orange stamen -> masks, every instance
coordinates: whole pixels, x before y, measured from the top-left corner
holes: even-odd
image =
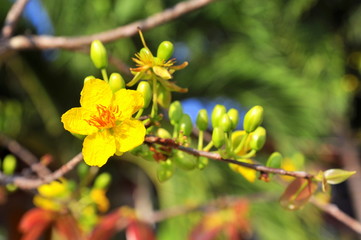
[[[106,107],[100,104],[96,106],[97,108],[98,114],[92,115],[89,120],[85,120],[89,125],[97,127],[98,129],[111,128],[115,126],[116,124],[116,119],[119,114],[119,110],[118,106],[112,106]]]

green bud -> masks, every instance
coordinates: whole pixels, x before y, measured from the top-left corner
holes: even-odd
[[[267,168],[268,167],[275,168],[280,168],[282,163],[283,158],[281,154],[279,152],[275,152],[271,154],[268,159],[266,163]]]
[[[251,149],[258,151],[259,150],[264,146],[266,139],[266,131],[263,127],[259,127],[254,131],[252,132],[250,141],[249,146],[250,144]]]
[[[174,47],[172,43],[169,41],[163,41],[159,46],[157,50],[157,57],[163,60],[168,60],[172,55],[174,51]]]
[[[212,136],[212,140],[215,147],[218,148],[222,147],[225,142],[225,134],[224,130],[220,127],[215,127],[213,130]]]
[[[101,41],[97,40],[94,40],[91,45],[90,50],[90,56],[92,61],[96,68],[101,69],[103,69],[107,67],[108,65],[108,60],[106,50],[104,46]]]
[[[221,118],[219,122],[219,127],[220,125],[225,132],[230,132],[228,131],[232,130],[232,123],[228,115],[229,114],[223,114],[223,116]]]
[[[168,108],[170,104],[171,100],[171,95],[170,91],[163,86],[163,85],[158,83],[157,86],[157,100],[160,106],[162,106],[164,108]]]
[[[171,124],[174,125],[178,124],[181,119],[183,115],[183,111],[181,103],[179,101],[175,101],[170,104],[169,111],[168,113]]]
[[[207,130],[208,126],[208,114],[206,109],[201,109],[198,113],[196,121],[196,124],[199,130],[202,131],[203,131]]]
[[[220,126],[219,123],[222,117],[226,112],[226,109],[224,105],[217,104],[214,108],[212,112],[212,114],[211,119],[213,128]]]
[[[137,91],[141,92],[143,94],[144,100],[144,104],[143,109],[147,108],[149,105],[152,99],[152,91],[150,85],[148,81],[142,81],[138,84],[137,89]]]
[[[231,108],[227,113],[227,114],[229,117],[231,121],[232,125],[231,130],[233,130],[237,127],[239,120],[239,113],[237,109]]]
[[[162,128],[158,128],[157,133],[156,135],[161,138],[171,138],[171,135],[166,129]]]
[[[112,73],[109,78],[109,83],[110,87],[114,93],[119,90],[123,88],[125,88],[125,83],[123,77],[118,73]]]
[[[257,105],[250,109],[246,114],[244,118],[243,127],[244,125],[244,130],[248,133],[250,133],[256,130],[257,127],[259,127],[263,120],[263,107]]]
[[[189,115],[187,114],[183,114],[183,115],[179,123],[179,130],[182,131],[185,136],[189,136],[191,134],[193,126],[192,123],[192,121]]]
[[[111,178],[112,178],[110,174],[106,172],[104,172],[100,174],[95,180],[94,184],[94,188],[101,189],[105,189],[109,186],[111,182]]]
[[[173,164],[171,160],[169,158],[168,160],[160,162],[159,166],[157,170],[157,177],[160,182],[163,182],[171,178],[173,174],[174,170],[173,169]]]
[[[18,189],[16,185],[12,184],[7,184],[6,187],[7,191],[12,192],[16,191]]]
[[[88,173],[90,167],[88,167],[90,166],[84,163],[86,162],[82,162],[78,165],[77,170],[77,171],[79,178],[80,179],[81,179],[85,178]]]
[[[338,184],[348,179],[348,178],[356,173],[356,171],[348,171],[340,169],[329,169],[324,172],[324,176],[328,184]]]
[[[95,79],[95,77],[91,75],[86,77],[85,76],[84,83],[84,84],[88,81],[92,79]]]
[[[149,49],[147,48],[142,48],[139,53],[141,56],[142,57],[146,57],[150,58],[148,57],[153,57],[153,55]]]
[[[14,172],[16,168],[17,162],[16,158],[11,154],[7,154],[3,160],[3,164],[2,169],[3,169],[3,173],[7,175],[12,175]]]
[[[198,169],[202,170],[203,169],[207,166],[209,161],[208,158],[201,156],[202,157],[198,157],[198,166],[197,164]]]
[[[185,170],[190,170],[194,169],[197,165],[197,159],[195,156],[185,153],[181,151],[176,151],[176,152],[172,158],[175,164],[179,167]]]

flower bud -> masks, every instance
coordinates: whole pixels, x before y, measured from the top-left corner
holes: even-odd
[[[91,45],[90,50],[90,56],[92,61],[96,68],[101,69],[103,69],[107,67],[108,65],[108,60],[106,50],[104,46],[101,41],[97,40],[94,40]]]
[[[183,111],[181,103],[179,101],[175,101],[170,105],[168,114],[169,116],[170,121],[172,125],[176,125],[179,122],[183,115]]]
[[[151,52],[148,48],[142,48],[139,52],[140,55],[144,57],[144,56],[149,57],[153,57],[152,53]]]
[[[118,73],[112,73],[109,78],[109,83],[110,87],[114,93],[119,90],[125,87],[125,83],[123,77]]]
[[[218,148],[222,147],[225,142],[225,134],[224,130],[220,127],[215,127],[213,130],[212,136],[212,140],[215,147]]]
[[[160,106],[162,106],[164,108],[168,108],[170,104],[171,100],[171,94],[169,90],[165,88],[162,84],[157,84],[157,100]]]
[[[275,168],[280,168],[282,164],[283,157],[282,156],[279,152],[275,152],[271,154],[268,159],[266,163],[267,168],[268,167]]]
[[[176,152],[173,157],[174,163],[179,167],[185,170],[190,170],[194,169],[197,165],[197,159],[195,156],[185,153],[181,151],[176,151]]]
[[[259,150],[264,146],[266,139],[266,131],[263,127],[259,127],[254,131],[252,132],[250,141],[249,146],[250,144],[251,149],[258,151]]]
[[[81,179],[85,178],[89,171],[89,167],[90,169],[89,165],[85,164],[85,162],[81,162],[78,166],[77,168],[77,172],[79,177],[79,179]]]
[[[183,115],[179,123],[179,130],[182,131],[185,136],[189,136],[191,134],[193,126],[192,123],[192,121],[189,115],[187,114],[183,114]]]
[[[156,135],[161,138],[171,138],[171,135],[166,129],[162,128],[158,128],[157,133]]]
[[[198,113],[196,121],[196,124],[199,130],[202,131],[203,131],[207,130],[208,126],[208,114],[206,109],[201,109]]]
[[[338,184],[346,180],[351,176],[357,172],[355,171],[348,171],[340,169],[329,169],[324,172],[324,176],[328,184]]]
[[[235,128],[237,127],[239,120],[239,113],[237,109],[231,108],[227,113],[227,114],[229,117],[231,121],[232,125],[231,130],[237,129]]]
[[[223,115],[224,114],[226,113],[226,109],[224,105],[217,104],[214,108],[212,112],[212,114],[211,119],[213,128],[220,126],[219,123],[220,120]]]
[[[173,164],[171,160],[169,158],[168,160],[160,162],[160,164],[157,170],[157,177],[160,182],[163,182],[167,180],[172,177],[174,171],[173,170]]]
[[[143,109],[147,108],[149,105],[152,99],[152,91],[150,85],[148,81],[142,81],[138,84],[137,89],[137,91],[141,92],[143,95],[144,100],[144,104]]]
[[[163,41],[159,46],[157,50],[157,57],[163,60],[168,60],[172,55],[174,51],[174,47],[172,43],[169,41]]]
[[[111,178],[112,178],[110,174],[106,172],[104,172],[97,176],[97,178],[95,180],[94,184],[94,188],[101,189],[105,189],[109,186],[111,182]]]
[[[3,162],[2,169],[4,174],[8,175],[12,175],[14,172],[16,168],[17,162],[16,158],[13,155],[9,154],[8,155],[7,154],[3,160]]]
[[[84,84],[88,81],[92,79],[95,79],[95,77],[91,75],[86,77],[85,76],[84,83]]]
[[[232,128],[232,123],[228,115],[229,114],[223,114],[223,115],[220,119],[219,124],[225,132],[229,132]]]
[[[259,127],[263,120],[263,107],[257,105],[250,109],[246,114],[244,118],[243,127],[244,125],[244,130],[248,133],[250,133],[256,130],[257,127]]]

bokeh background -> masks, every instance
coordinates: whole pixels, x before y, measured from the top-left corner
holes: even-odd
[[[174,55],[180,62],[189,60],[189,67],[175,74],[175,79],[180,86],[189,88],[189,94],[174,94],[174,99],[182,100],[189,112],[194,112],[194,107],[210,107],[216,103],[223,103],[229,106],[236,106],[243,112],[255,105],[262,105],[265,110],[265,126],[269,134],[265,155],[277,150],[287,157],[304,159],[309,170],[348,166],[342,154],[343,143],[353,143],[352,151],[358,152],[360,119],[361,21],[361,2],[348,0],[221,0],[165,24],[144,32],[148,46],[155,51],[159,43],[164,40],[172,41],[176,48]],[[100,170],[112,172],[113,180],[109,195],[113,208],[124,204],[134,206],[134,193],[142,186],[146,186],[150,204],[157,208],[176,206],[186,203],[201,203],[224,195],[249,196],[251,207],[249,220],[252,225],[254,239],[315,239],[355,239],[355,235],[341,224],[319,212],[313,205],[308,205],[298,212],[289,212],[279,206],[278,199],[284,187],[276,183],[248,182],[241,176],[231,171],[226,164],[211,162],[204,171],[177,171],[172,179],[162,184],[152,180],[152,173],[157,166],[156,162],[138,161],[121,161],[115,159]],[[100,73],[94,68],[88,55],[82,52],[54,49],[43,51],[35,50],[23,51],[0,57],[0,132],[17,140],[37,155],[51,154],[54,158],[51,166],[54,170],[81,150],[81,142],[63,129],[59,117],[70,108],[79,105],[79,94],[85,77],[89,75],[100,77]],[[107,30],[147,17],[179,2],[172,0],[79,0],[49,1],[31,0],[16,30],[15,34],[45,34],[61,36],[73,36],[86,35]],[[16,224],[22,213],[32,207],[31,193],[15,192],[0,207],[0,240],[12,235],[16,239]],[[199,220],[199,214],[195,213],[174,218],[161,223],[157,227],[158,239],[186,239],[189,232]],[[142,46],[138,35],[106,44],[108,52],[129,66],[135,66],[130,57]],[[333,200],[347,213],[357,218],[357,204],[354,199],[355,189],[345,184],[333,189]],[[12,1],[2,0],[0,4],[0,19],[1,27]],[[120,71],[117,66],[111,65],[108,72]],[[7,154],[7,149],[0,148],[1,157]],[[359,164],[359,159],[354,159],[354,164]],[[129,80],[127,73],[122,74]]]

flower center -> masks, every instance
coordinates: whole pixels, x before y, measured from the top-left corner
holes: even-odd
[[[118,106],[112,106],[106,107],[102,105],[99,104],[95,107],[97,107],[97,114],[91,116],[89,120],[85,120],[89,125],[97,127],[98,129],[111,128],[115,126],[116,124],[116,118],[119,114],[119,110]]]

